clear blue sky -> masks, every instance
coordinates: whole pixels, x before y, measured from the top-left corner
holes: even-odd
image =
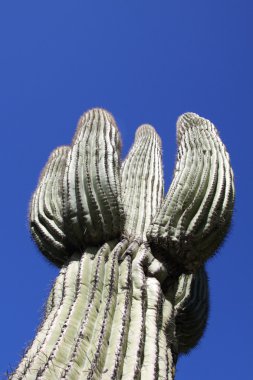
[[[1,216],[0,337],[0,374],[15,366],[23,349],[32,338],[40,319],[42,307],[57,271],[44,260],[30,239],[27,218],[28,202],[37,182],[38,176],[52,149],[70,142],[79,116],[86,110],[95,106],[101,106],[113,113],[121,131],[124,156],[130,147],[136,127],[146,121],[155,126],[163,141],[164,168],[167,189],[171,180],[176,153],[175,124],[177,117],[183,112],[192,111],[212,120],[217,127],[231,157],[236,179],[237,198],[232,231],[216,258],[208,264],[211,295],[211,309],[209,323],[205,336],[198,348],[189,355],[181,359],[178,365],[177,380],[252,379],[253,367],[253,322],[252,279],[253,275],[252,232],[252,166],[253,48],[253,5],[251,0],[158,0],[154,1],[130,0],[82,0],[66,1],[2,0],[0,4],[0,106],[1,150]]]

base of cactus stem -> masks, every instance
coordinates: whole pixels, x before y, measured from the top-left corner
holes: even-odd
[[[37,379],[75,379],[144,379],[164,379],[173,380],[175,368],[171,349],[173,337],[173,331],[174,321],[172,304],[163,294],[159,281],[154,277],[148,277],[146,268],[148,263],[146,246],[137,242],[130,243],[125,239],[120,242],[113,241],[105,244],[99,249],[93,247],[87,248],[81,258],[73,255],[70,261],[61,271],[52,289],[46,306],[45,317],[39,329],[35,338],[15,372],[9,378],[13,380],[22,379],[32,380]]]

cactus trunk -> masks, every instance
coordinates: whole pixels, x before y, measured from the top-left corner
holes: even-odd
[[[171,302],[164,296],[159,281],[154,277],[147,277],[148,255],[146,246],[135,241],[131,243],[125,239],[117,243],[115,240],[105,243],[98,251],[93,247],[87,247],[81,258],[74,255],[70,258],[69,263],[61,269],[60,273],[51,291],[46,307],[44,320],[41,325],[33,342],[12,377],[13,380],[24,379],[111,379],[173,379],[174,365],[171,350],[169,346],[167,337],[173,321],[173,310]]]

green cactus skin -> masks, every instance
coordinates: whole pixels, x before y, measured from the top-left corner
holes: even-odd
[[[179,355],[187,352],[196,345],[203,334],[207,321],[209,308],[208,281],[204,266],[205,261],[215,252],[228,230],[232,214],[234,195],[233,175],[228,154],[214,126],[208,121],[192,113],[182,115],[177,122],[178,154],[173,182],[164,200],[161,142],[154,128],[146,124],[138,128],[133,146],[121,166],[120,159],[120,136],[114,119],[106,110],[92,109],[81,117],[71,146],[57,148],[51,155],[40,177],[38,186],[33,195],[30,206],[30,226],[32,235],[40,250],[47,258],[61,269],[46,302],[44,319],[33,341],[10,379],[45,380],[67,379],[71,380],[156,379],[174,380],[176,362]]]

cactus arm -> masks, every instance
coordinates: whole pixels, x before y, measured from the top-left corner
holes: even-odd
[[[126,216],[125,229],[125,233],[131,236],[140,237],[146,241],[146,231],[161,203],[163,194],[163,176],[161,156],[161,142],[159,137],[152,126],[148,125],[142,125],[137,129],[134,143],[128,155],[123,164],[121,173],[122,189],[122,197]]]
[[[209,301],[208,278],[204,267],[202,267],[194,274],[182,274],[179,279],[177,290],[175,297],[175,303],[174,307],[175,311],[176,337],[178,347],[177,348],[177,353],[187,353],[191,349],[195,347],[203,335],[207,323],[209,311]]]
[[[103,110],[97,109],[93,109],[83,115],[79,122],[78,128],[72,143],[71,151],[68,158],[63,186],[64,202],[64,218],[66,231],[71,238],[74,244],[78,243],[81,249],[85,248],[83,243],[96,244],[116,238],[120,235],[123,217],[123,212],[120,200],[119,166],[120,144],[120,139],[118,130],[115,122],[110,114]]]
[[[154,250],[160,250],[164,252],[164,257],[176,262],[180,266],[182,271],[192,272],[202,265],[207,258],[213,255],[225,236],[229,227],[232,215],[234,199],[233,175],[229,161],[229,157],[215,127],[211,122],[192,113],[181,115],[178,121],[177,130],[179,149],[174,178],[164,202],[159,211],[148,232],[148,239]]]
[[[32,235],[39,248],[46,257],[57,265],[62,265],[68,256],[66,244],[66,236],[63,229],[62,207],[61,198],[61,184],[65,168],[66,159],[68,154],[69,148],[64,146],[56,149],[50,156],[48,161],[40,177],[39,184],[32,198],[30,205],[30,227]]]

